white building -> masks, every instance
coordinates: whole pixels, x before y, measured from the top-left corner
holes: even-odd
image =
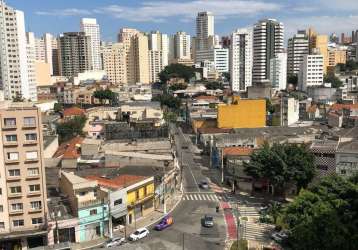
[[[270,60],[270,80],[272,88],[279,91],[280,90],[285,90],[287,87],[287,53],[277,53],[275,57],[271,59]]]
[[[312,86],[319,86],[323,85],[323,70],[324,60],[323,56],[319,54],[318,55],[314,54],[316,55],[305,55],[301,67],[298,79],[298,85],[300,90],[305,91],[307,90],[307,87]]]
[[[209,39],[215,39],[214,26],[214,17],[213,13],[209,12],[199,12],[196,19],[196,49],[197,51],[210,49],[209,44]]]
[[[0,3],[0,61],[1,67],[0,78],[6,99],[11,99],[20,95],[26,99],[36,100],[38,98],[31,91],[34,86],[29,86],[33,83],[29,79],[27,44],[25,29],[24,13],[11,7],[6,5],[2,0]]]
[[[181,32],[177,32],[174,36],[173,43],[174,49],[173,47],[174,53],[174,58],[177,59],[191,59],[191,39],[190,35],[189,35],[184,32],[180,31]]]
[[[296,99],[292,97],[282,97],[281,102],[281,126],[290,126],[299,121],[299,100]]]
[[[153,83],[157,82],[159,81],[159,77],[158,74],[162,71],[164,67],[162,57],[162,53],[164,53],[160,50],[149,50],[149,65],[150,73],[149,71],[150,82]]]
[[[206,50],[197,51],[197,63],[200,63],[209,61],[213,63],[213,66],[216,71],[220,73],[229,72],[229,49],[225,49],[218,47]]]
[[[94,70],[100,70],[102,69],[100,53],[100,28],[98,24],[97,25],[97,20],[93,18],[82,18],[80,24],[81,32],[84,32],[86,36],[90,36],[91,44],[91,69]]]
[[[263,83],[270,79],[270,59],[274,58],[277,53],[283,52],[284,48],[284,28],[283,24],[274,19],[265,19],[260,21],[254,25],[253,38],[253,84],[258,84]]]
[[[36,54],[35,43],[35,38],[34,33],[30,32],[26,34],[26,48],[27,52],[28,80],[28,84],[24,86],[23,85],[24,90],[24,94],[26,91],[30,97],[31,101],[37,101],[37,91],[36,74],[35,65],[36,57],[35,52]]]
[[[239,29],[232,33],[231,37],[230,58],[230,69],[231,89],[236,92],[241,91],[246,91],[247,87],[252,85],[252,72],[253,54],[252,39],[253,33],[252,29],[247,28],[245,29]]]
[[[49,64],[51,74],[53,74],[53,60],[55,59],[53,53],[54,55],[54,50],[57,50],[57,41],[55,37],[51,34],[50,33],[46,33],[40,38],[36,38],[35,36],[35,57],[36,61],[44,62],[48,64]]]
[[[152,32],[148,35],[149,49],[150,50],[157,51],[161,51],[161,56],[162,54],[161,60],[162,62],[161,63],[164,67],[168,65],[169,63],[169,38],[167,34],[163,34],[158,31],[154,32]]]
[[[298,31],[294,36],[288,40],[288,47],[287,72],[289,75],[298,74],[300,70],[301,64],[303,63],[303,59],[304,55],[307,55],[309,51],[309,43],[308,38],[305,31]]]

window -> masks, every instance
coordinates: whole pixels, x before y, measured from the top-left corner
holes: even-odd
[[[14,194],[21,193],[22,192],[21,187],[22,186],[16,186],[14,187],[10,187],[10,193]]]
[[[19,153],[17,152],[8,152],[7,155],[7,159],[10,160],[18,160],[19,158]]]
[[[20,219],[22,220],[13,220],[13,226],[15,227],[19,227],[24,226],[24,220]]]
[[[139,199],[139,191],[137,189],[136,194],[136,199]]]
[[[40,217],[38,218],[32,218],[32,224],[34,225],[38,224],[42,224],[43,223],[43,219]]]
[[[0,222],[0,229],[4,229],[5,227],[5,226],[4,222]]]
[[[33,159],[37,159],[38,158],[38,154],[37,151],[28,151],[30,152],[26,152],[26,159],[32,160]]]
[[[0,195],[2,195],[2,189],[0,187]]]
[[[37,168],[29,168],[28,171],[28,176],[35,176],[39,175],[39,169]]]
[[[83,192],[79,192],[79,196],[84,196],[88,193],[85,191],[81,191]]]
[[[25,134],[26,140],[27,141],[36,141],[37,139],[37,134],[35,133],[28,133],[30,134]]]
[[[122,199],[119,199],[114,201],[114,206],[116,206],[122,204]]]
[[[34,210],[38,210],[42,208],[42,206],[41,201],[34,201],[30,202],[31,209]]]
[[[22,211],[23,209],[23,204],[21,203],[14,203],[16,204],[11,204],[11,210],[14,211]]]
[[[16,142],[17,140],[17,135],[6,135],[6,141],[9,142]]]
[[[96,215],[97,213],[97,209],[94,209],[90,210],[90,215]]]
[[[4,118],[4,122],[5,126],[12,127],[12,126],[16,126],[16,118]]]
[[[147,187],[145,185],[144,190],[144,196],[147,196]]]
[[[36,125],[36,121],[35,117],[24,117],[24,126],[34,126]]]
[[[0,205],[0,212],[3,212],[3,205]]]
[[[32,192],[36,192],[40,191],[40,185],[38,184],[34,184],[36,185],[29,185],[29,191]]]
[[[9,176],[13,177],[18,176],[20,176],[20,169],[10,169],[12,170],[8,170],[9,174]]]

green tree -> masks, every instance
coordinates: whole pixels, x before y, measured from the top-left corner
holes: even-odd
[[[284,210],[282,217],[290,233],[288,242],[293,249],[303,249],[332,250],[339,249],[346,250],[357,249],[358,235],[358,185],[354,183],[337,176],[333,176],[324,179],[319,183],[307,190],[301,190],[300,194]]]
[[[252,154],[248,163],[244,163],[244,169],[246,173],[256,179],[266,179],[273,186],[275,191],[280,191],[284,192],[292,184],[296,185],[298,190],[307,186],[309,182],[313,179],[315,172],[314,160],[313,155],[309,152],[308,147],[294,144],[280,144],[276,143],[271,146],[265,142],[264,147]]]
[[[113,92],[109,89],[98,89],[100,90],[96,90],[93,94],[93,97],[99,99],[102,105],[104,104],[104,101],[108,100],[111,105],[115,100],[115,96],[116,97],[114,92]]]
[[[343,84],[341,80],[337,77],[336,77],[334,73],[329,73],[324,76],[324,82],[327,83],[331,83],[332,88],[338,88],[342,86]]]
[[[223,84],[219,82],[213,81],[215,82],[207,82],[205,85],[206,89],[213,90],[220,89],[224,89]]]
[[[177,120],[177,114],[173,112],[165,112],[164,115],[164,120],[168,123],[176,122]]]
[[[164,94],[162,95],[153,97],[152,100],[153,101],[157,101],[161,103],[161,106],[165,106],[175,111],[177,111],[180,109],[181,103],[181,99],[173,96],[169,94]]]
[[[229,72],[225,72],[221,74],[223,75],[221,76],[225,77],[225,79],[229,82],[230,82],[231,76]]]
[[[59,137],[59,142],[61,143],[69,140],[79,135],[83,135],[83,129],[86,122],[86,117],[84,116],[77,116],[73,118],[72,119],[62,123],[57,124],[57,133]]]
[[[297,85],[298,83],[298,78],[297,74],[288,74],[287,77],[287,83],[290,84]]]
[[[267,98],[266,101],[266,111],[270,113],[271,114],[273,114],[275,112],[275,108],[270,99]]]
[[[184,78],[186,82],[189,82],[190,79],[195,76],[195,69],[191,67],[183,65],[184,64],[171,64],[167,66],[159,73],[159,78],[162,84],[166,84],[169,80],[171,78],[176,77],[180,78]]]
[[[25,100],[25,98],[23,98],[22,94],[18,92],[17,91],[15,98],[14,96],[12,101],[15,102],[24,102]]]
[[[55,103],[54,106],[54,112],[59,112],[63,111],[63,107],[64,109],[63,104],[59,103]]]
[[[169,89],[172,91],[181,90],[183,90],[187,88],[187,84],[176,83],[172,85],[171,85]]]

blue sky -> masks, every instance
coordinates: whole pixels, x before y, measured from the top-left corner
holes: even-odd
[[[260,18],[275,18],[284,23],[287,37],[299,29],[306,28],[311,25],[320,33],[341,32],[349,32],[353,29],[358,29],[358,0],[178,0],[174,1],[156,0],[26,0],[6,0],[7,4],[25,12],[27,30],[35,32],[37,36],[47,32],[55,34],[70,31],[78,31],[80,18],[85,17],[91,17],[96,18],[101,26],[102,39],[107,41],[115,40],[118,30],[122,27],[129,27],[136,28],[142,31],[159,30],[165,33],[172,34],[180,30],[195,34],[195,16],[197,12],[206,10],[214,12],[215,18],[215,34],[226,35],[236,29],[251,25]]]

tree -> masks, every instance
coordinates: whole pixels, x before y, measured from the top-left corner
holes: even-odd
[[[270,113],[271,114],[273,114],[275,112],[275,108],[270,99],[267,98],[266,101],[266,111]]]
[[[153,101],[157,101],[161,103],[161,106],[166,106],[171,109],[175,111],[179,110],[181,105],[181,101],[180,98],[174,97],[171,95],[167,94],[163,94],[163,95],[153,97],[152,100]]]
[[[176,122],[177,120],[177,114],[173,112],[165,112],[164,115],[164,119],[167,123]]]
[[[287,75],[287,83],[290,84],[297,85],[298,81],[298,77],[297,74],[291,74]]]
[[[186,82],[189,82],[190,79],[195,76],[195,72],[194,68],[180,64],[171,64],[167,66],[159,73],[159,78],[162,84],[166,84],[170,79],[171,78],[176,77],[180,78],[184,78]]]
[[[341,63],[336,65],[336,69],[337,69],[341,72],[346,72],[346,71],[350,72],[351,71],[358,70],[358,62],[352,61],[354,60],[350,60],[345,63],[347,64],[343,64]]]
[[[105,100],[108,100],[111,105],[115,100],[115,93],[113,92],[109,89],[104,89],[106,90],[101,89],[100,90],[96,90],[93,94],[93,97],[99,99],[102,105],[103,105]]]
[[[170,89],[171,91],[182,90],[186,89],[187,88],[187,84],[176,83],[172,85],[171,84]]]
[[[206,89],[212,90],[223,89],[224,89],[223,84],[219,82],[207,82],[205,85]]]
[[[83,128],[86,122],[86,117],[84,116],[77,116],[73,118],[72,119],[62,123],[58,123],[56,131],[59,136],[59,142],[61,143],[69,140],[79,135],[83,135]]]
[[[288,242],[293,249],[306,249],[329,250],[340,249],[345,250],[356,249],[358,238],[358,184],[337,176],[332,176],[324,179],[319,183],[307,190],[301,190],[300,194],[284,210],[282,216],[290,233],[289,235]]]
[[[274,186],[274,190],[284,192],[292,184],[296,185],[298,190],[307,186],[309,182],[313,179],[315,173],[314,158],[306,146],[304,146],[293,144],[280,144],[276,143],[271,146],[269,144],[265,143],[262,149],[257,151],[252,154],[248,163],[244,162],[244,169],[247,174],[255,179],[266,179],[270,184]]]
[[[324,82],[327,83],[331,83],[332,88],[338,88],[342,86],[343,84],[341,80],[337,77],[336,77],[334,73],[329,73],[324,76]]]
[[[23,98],[22,94],[18,92],[16,92],[16,96],[14,97],[13,98],[13,102],[24,102],[25,100],[25,98]]]
[[[59,112],[63,111],[63,104],[59,103],[55,103],[54,106],[54,112]]]
[[[231,79],[231,76],[229,72],[226,72],[222,73],[222,75],[229,83]]]

